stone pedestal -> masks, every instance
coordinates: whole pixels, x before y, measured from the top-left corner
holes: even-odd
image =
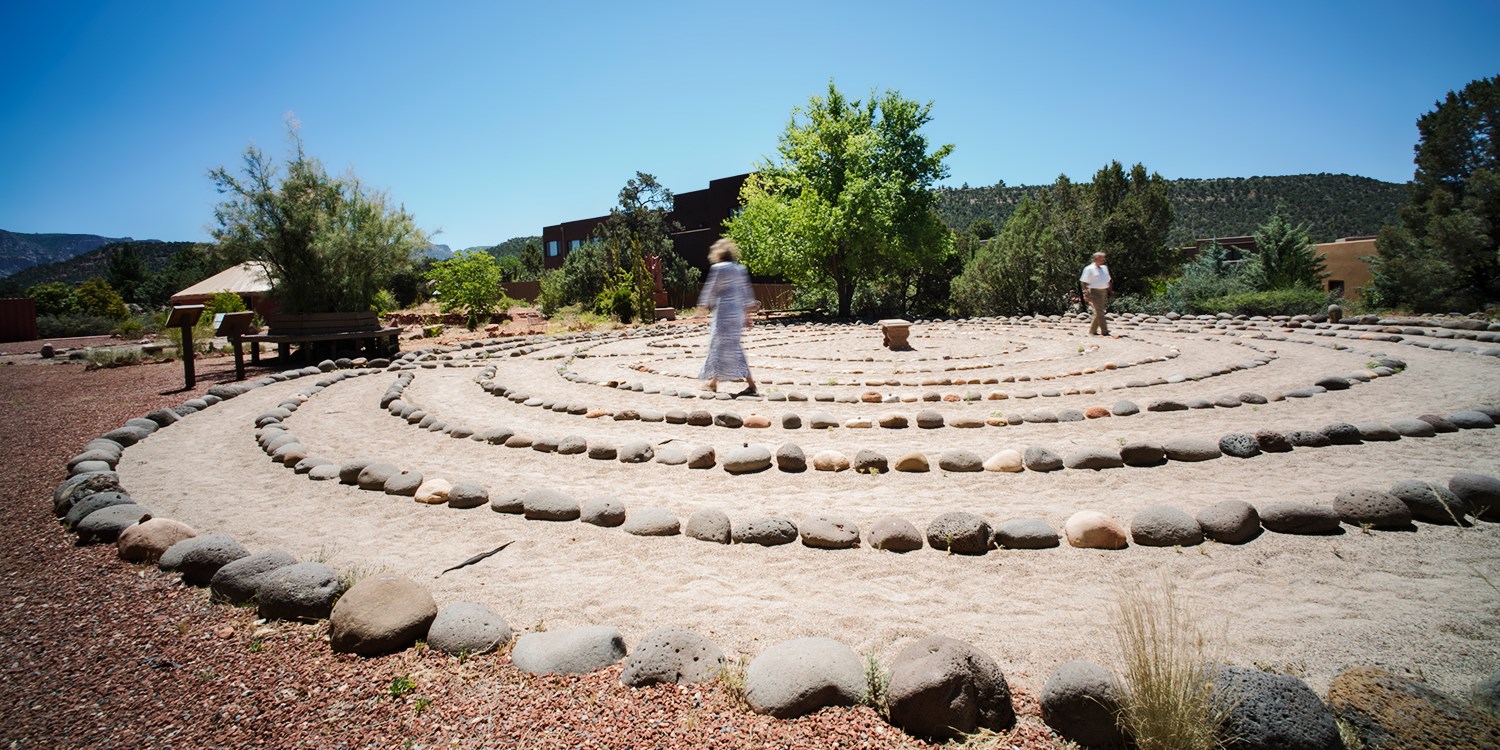
[[[908,341],[910,322],[902,319],[888,319],[879,321],[883,339],[883,345],[887,348],[894,350],[901,350],[910,349]]]

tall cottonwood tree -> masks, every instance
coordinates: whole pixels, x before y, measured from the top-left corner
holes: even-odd
[[[936,197],[930,188],[948,173],[943,161],[954,148],[948,144],[929,151],[927,139],[919,130],[931,120],[932,103],[919,104],[891,90],[862,102],[848,99],[831,81],[825,97],[813,96],[805,107],[796,108],[778,143],[779,160],[759,164],[742,189],[743,212],[726,223],[727,233],[744,249],[744,260],[755,273],[780,275],[803,288],[832,292],[841,317],[850,316],[855,291],[861,284],[882,279],[902,285],[902,297],[919,281],[916,269],[944,264],[951,249],[951,237],[935,213]]]
[[[1412,201],[1401,211],[1401,226],[1384,227],[1377,242],[1379,255],[1373,261],[1372,301],[1382,306],[1401,306],[1419,310],[1472,309],[1500,298],[1500,76],[1472,81],[1461,90],[1451,93],[1417,121],[1419,140],[1415,147],[1415,173],[1408,187]]]

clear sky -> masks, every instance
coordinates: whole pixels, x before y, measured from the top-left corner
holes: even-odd
[[[385,2],[85,2],[16,0],[0,3],[0,229],[178,240],[206,240],[217,196],[206,174],[212,166],[236,164],[248,143],[285,155],[285,119],[294,112],[309,151],[336,173],[350,169],[406,206],[437,241],[459,249],[541,232],[541,226],[605,213],[635,170],[650,172],[677,193],[704,188],[709,180],[748,171],[771,155],[793,109],[833,81],[851,97],[889,88],[934,105],[930,141],[955,144],[946,185],[1048,184],[1062,173],[1083,181],[1108,160],[1143,164],[1169,178],[1346,173],[1399,182],[1411,178],[1416,119],[1449,91],[1500,72],[1500,0],[1457,2],[876,2]]]

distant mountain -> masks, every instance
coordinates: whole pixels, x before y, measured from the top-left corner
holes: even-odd
[[[75,285],[94,277],[105,277],[110,255],[124,247],[133,247],[139,254],[146,271],[153,274],[161,272],[178,252],[198,243],[188,242],[164,242],[157,240],[127,241],[113,241],[74,257],[59,261],[32,266],[3,279],[3,285],[15,290],[23,290],[39,283],[58,281]]]
[[[112,242],[128,241],[132,238],[114,238],[85,234],[26,234],[0,230],[0,277],[9,276],[19,271],[41,264],[67,260]]]
[[[1408,202],[1405,185],[1338,173],[1240,178],[1180,179],[1168,182],[1174,221],[1167,240],[1174,246],[1184,246],[1199,238],[1249,235],[1272,214],[1278,202],[1284,203],[1291,221],[1308,224],[1314,241],[1325,242],[1345,237],[1377,234],[1382,226],[1398,223],[1398,210]],[[939,188],[939,214],[952,229],[962,231],[980,218],[989,218],[999,230],[1024,197],[1037,197],[1046,186],[999,186],[975,188]]]
[[[450,259],[454,256],[454,252],[448,245],[444,244],[429,243],[428,246],[419,254],[423,257],[438,261]]]

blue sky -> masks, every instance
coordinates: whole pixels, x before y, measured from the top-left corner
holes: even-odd
[[[934,105],[930,141],[955,144],[947,185],[1047,184],[1063,173],[1083,181],[1110,159],[1143,164],[1169,178],[1347,172],[1397,182],[1411,178],[1416,119],[1449,91],[1500,72],[1500,2],[1021,3],[1009,2],[502,3],[498,2],[18,2],[0,3],[0,226],[22,232],[71,232],[172,240],[206,240],[217,195],[206,175],[211,166],[235,165],[250,142],[278,156],[286,152],[285,117],[294,112],[308,149],[336,173],[349,169],[408,208],[437,241],[460,249],[538,232],[543,225],[605,213],[635,170],[650,172],[676,192],[695,190],[772,155],[792,110],[833,81],[852,97],[887,88]]]

